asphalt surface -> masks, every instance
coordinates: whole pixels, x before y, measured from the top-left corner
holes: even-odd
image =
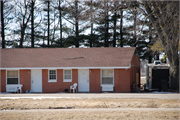
[[[44,93],[24,93],[18,94],[20,93],[8,94],[0,93],[0,99],[4,99],[8,98],[10,99],[23,98],[54,98],[142,98],[159,99],[180,99],[180,94],[178,93],[52,93],[48,94]]]

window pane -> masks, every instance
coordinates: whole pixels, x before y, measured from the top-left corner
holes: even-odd
[[[56,75],[49,75],[49,79],[56,79]]]
[[[71,74],[71,70],[64,70],[65,74]]]
[[[7,77],[18,77],[18,70],[14,71],[7,71]]]
[[[18,77],[18,71],[14,71],[15,75],[14,73],[15,76],[13,77]]]
[[[18,84],[18,78],[7,78],[7,84]]]
[[[7,72],[7,77],[10,77],[12,75],[10,73],[12,72],[8,71]]]
[[[56,79],[56,76],[54,75],[52,75],[52,79]]]
[[[71,79],[71,75],[65,75],[65,77],[64,75],[65,79]]]
[[[113,84],[113,78],[109,77],[102,77],[102,84]]]
[[[102,76],[109,76],[113,77],[113,70],[111,69],[109,70],[102,70]]]
[[[49,70],[49,80],[55,80],[56,78],[56,70]]]
[[[49,74],[56,74],[56,70],[49,70]]]
[[[49,79],[52,79],[52,75],[49,75]]]

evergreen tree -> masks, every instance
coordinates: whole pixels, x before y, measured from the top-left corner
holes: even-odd
[[[12,33],[6,33],[6,31],[10,30],[10,27],[12,27],[8,24],[12,23],[12,21],[14,17],[12,13],[13,11],[14,6],[11,4],[10,5],[10,1],[6,0],[1,0],[0,4],[1,2],[1,32],[2,44],[2,48],[6,48],[6,44],[8,46],[12,44],[12,39],[11,41],[7,39],[9,38],[6,37],[6,35],[8,36],[12,36]]]

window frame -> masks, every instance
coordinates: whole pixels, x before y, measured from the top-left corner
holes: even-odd
[[[101,69],[101,77],[100,75],[101,79],[101,86],[108,85],[113,85],[114,87],[114,69]],[[104,70],[112,70],[113,72],[113,77],[112,75],[113,80],[113,84],[102,84],[102,79],[103,77],[107,77],[112,78],[108,76],[102,76],[102,71]]]
[[[55,69],[49,69],[48,72],[48,82],[57,82],[57,70]],[[51,79],[49,78],[50,74],[50,70],[55,70],[56,72],[56,79]]]
[[[6,85],[16,85],[20,84],[20,78],[19,75],[20,77],[19,73],[20,75],[19,70],[6,70]],[[18,84],[8,84],[8,78],[17,78],[15,77],[8,77],[7,73],[9,72],[7,71],[18,71],[18,78],[17,76],[18,80]]]
[[[72,69],[63,69],[63,82],[72,82]],[[71,72],[71,79],[65,79],[65,70],[70,70]]]

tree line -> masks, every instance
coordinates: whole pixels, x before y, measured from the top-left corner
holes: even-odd
[[[1,26],[2,48],[21,48],[48,47],[46,48],[55,47],[125,47],[127,46],[136,47],[140,59],[147,59],[151,63],[152,58],[159,59],[159,52],[165,52],[171,67],[171,76],[173,80],[174,87],[177,86],[178,78],[179,59],[178,52],[179,39],[178,35],[179,31],[179,1],[146,1],[140,0],[134,1],[112,0],[36,0],[1,0]],[[151,46],[158,46],[157,43],[162,45],[163,50],[156,49],[153,51]]]
[[[8,0],[1,0],[2,30],[2,48],[9,47],[23,48],[32,47],[30,48],[39,47],[79,47],[83,46],[88,47],[119,47],[130,46],[137,47],[140,57],[144,59],[148,57],[145,49],[150,42],[148,37],[148,33],[149,29],[148,21],[143,18],[143,14],[137,10],[134,10],[138,7],[142,7],[137,1],[129,2],[113,0],[88,0],[84,1],[76,0],[26,0],[22,1],[16,0],[12,1]],[[146,29],[141,30],[141,28],[146,26]],[[147,23],[142,23],[145,21]],[[147,24],[143,26],[142,24]],[[140,33],[140,31],[144,31]]]

